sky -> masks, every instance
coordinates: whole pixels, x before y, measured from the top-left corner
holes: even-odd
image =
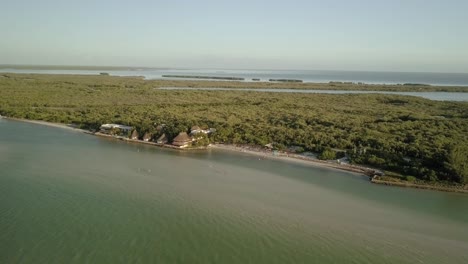
[[[249,0],[226,1],[220,0],[135,0],[131,1],[109,0],[0,0],[0,64],[126,66],[244,69],[286,69],[439,72],[457,72],[468,73],[468,0],[463,0],[300,0],[277,1]]]

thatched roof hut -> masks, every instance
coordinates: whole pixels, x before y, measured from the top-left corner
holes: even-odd
[[[134,131],[133,129],[132,135],[131,133],[130,139],[134,140],[138,139],[139,134],[138,133],[136,129]]]
[[[181,147],[185,147],[189,145],[192,141],[191,137],[185,132],[180,132],[173,140],[173,145]]]
[[[151,140],[152,136],[150,133],[146,132],[143,137],[143,141],[147,141],[146,142]]]

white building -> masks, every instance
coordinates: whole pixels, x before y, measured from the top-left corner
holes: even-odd
[[[108,132],[113,129],[118,129],[122,132],[127,133],[132,131],[134,127],[128,126],[117,124],[102,124],[100,128],[101,132],[107,133]]]

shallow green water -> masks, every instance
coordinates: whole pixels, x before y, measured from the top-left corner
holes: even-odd
[[[99,138],[67,130],[0,119],[0,263],[294,263],[468,263],[468,195],[455,194],[372,185],[362,176],[298,164],[221,151],[183,153]]]

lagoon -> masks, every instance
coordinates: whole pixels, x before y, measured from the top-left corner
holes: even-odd
[[[468,195],[399,188],[370,184],[366,177],[350,173],[219,150],[199,152],[181,152],[99,138],[69,130],[0,119],[0,263],[206,263],[468,263]]]
[[[443,101],[468,101],[468,93],[452,92],[403,92],[381,91],[369,91],[347,90],[339,90],[297,89],[259,88],[211,88],[198,87],[194,88],[190,87],[162,87],[156,89],[165,90],[190,90],[223,91],[234,91],[257,92],[266,92],[287,93],[328,94],[383,94],[398,95],[413,96],[425,98],[430,100]]]

